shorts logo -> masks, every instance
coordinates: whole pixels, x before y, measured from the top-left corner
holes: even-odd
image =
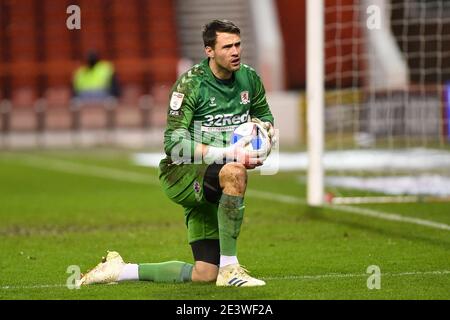
[[[249,94],[249,92],[247,91],[243,91],[242,93],[241,91],[240,97],[241,95],[241,100],[240,104],[245,105],[249,103],[250,103]]]
[[[173,92],[171,97],[170,104],[170,109],[175,111],[180,109],[181,108],[184,97],[184,94],[177,92]]]
[[[197,181],[195,181],[193,185],[193,186],[195,193],[195,197],[197,201],[200,201],[201,199],[200,190],[201,192],[201,187],[199,182]]]

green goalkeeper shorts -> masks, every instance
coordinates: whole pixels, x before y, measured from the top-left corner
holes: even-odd
[[[219,239],[217,213],[221,190],[219,184],[218,173],[223,165],[211,164],[213,165],[201,164],[171,164],[169,159],[165,158],[159,163],[159,178],[165,193],[172,201],[184,207],[185,221],[188,231],[188,242],[192,243],[199,240],[210,239]]]

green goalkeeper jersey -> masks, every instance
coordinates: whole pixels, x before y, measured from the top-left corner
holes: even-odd
[[[192,163],[194,159],[194,149],[198,143],[220,147],[228,146],[231,134],[236,127],[254,117],[273,123],[273,117],[266,100],[264,87],[255,70],[245,64],[241,64],[241,68],[233,73],[232,78],[228,81],[217,79],[213,74],[208,63],[208,59],[204,59],[201,63],[194,66],[180,77],[174,85],[171,90],[167,121],[167,125],[164,136],[164,147],[166,155],[174,162]]]

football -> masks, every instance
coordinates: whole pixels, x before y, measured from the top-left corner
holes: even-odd
[[[250,143],[246,146],[246,149],[251,150],[260,150],[269,148],[268,144],[270,143],[268,133],[262,126],[256,123],[252,122],[248,122],[240,125],[233,131],[231,138],[231,144],[234,144],[244,137],[251,136],[253,137]]]

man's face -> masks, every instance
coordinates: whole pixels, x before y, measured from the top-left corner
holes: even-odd
[[[214,48],[206,47],[206,52],[209,58],[212,58],[214,62],[219,68],[224,69],[230,72],[237,71],[240,67],[241,45],[241,40],[239,35],[230,33],[219,33],[218,31],[217,36],[216,43]]]

